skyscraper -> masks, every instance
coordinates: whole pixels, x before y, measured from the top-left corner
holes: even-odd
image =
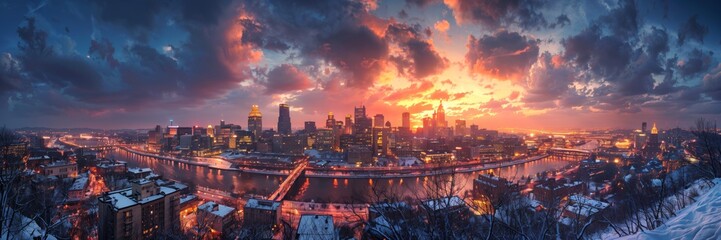
[[[647,124],[646,122],[642,122],[642,126],[641,131],[642,133],[646,133],[647,129]]]
[[[304,124],[304,131],[307,133],[313,133],[315,132],[317,128],[316,127],[316,123],[313,121],[305,121]]]
[[[408,112],[403,112],[402,115],[402,127],[405,128],[410,129],[410,113]]]
[[[344,133],[347,134],[352,134],[353,129],[354,125],[352,117],[349,113],[345,118],[345,128]]]
[[[464,136],[468,135],[466,125],[466,121],[464,120],[456,120],[455,123],[455,135],[458,136]]]
[[[441,101],[436,112],[435,126],[441,128],[447,127],[448,125],[448,124],[445,118],[445,111],[442,104],[442,101]]]
[[[647,157],[653,157],[659,154],[660,150],[660,144],[658,134],[658,130],[655,123],[654,123],[652,127],[651,132],[649,136],[647,144],[645,148]]]
[[[277,125],[279,133],[288,135],[292,133],[291,128],[291,122],[290,117],[289,106],[286,104],[280,104],[279,106],[279,110],[278,123]]]
[[[385,122],[384,115],[382,114],[375,114],[373,122],[374,120],[373,126],[376,127],[383,127]]]
[[[334,118],[333,112],[329,112],[328,115],[326,122],[326,128],[332,129],[335,126],[336,122]]]
[[[258,141],[257,140],[262,132],[262,115],[259,109],[258,105],[252,105],[248,117],[248,130],[252,133],[254,141]]]

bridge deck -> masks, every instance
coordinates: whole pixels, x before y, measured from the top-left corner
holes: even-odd
[[[304,160],[298,164],[284,180],[279,186],[277,190],[270,194],[269,199],[275,201],[281,201],[289,191],[293,184],[298,178],[305,169],[309,163],[305,160]]]

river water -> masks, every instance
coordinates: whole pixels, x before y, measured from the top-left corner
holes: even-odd
[[[416,199],[431,196],[439,190],[446,191],[452,189],[459,194],[472,189],[472,179],[480,173],[459,173],[452,175],[387,179],[357,178],[353,179],[337,178],[299,178],[285,199],[299,201],[349,203],[370,202],[385,198],[392,197],[402,199]],[[139,156],[122,151],[109,151],[105,157],[127,162],[129,167],[147,167],[166,178],[182,182],[190,185],[201,186],[236,193],[240,195],[251,194],[267,195],[274,191],[285,177],[232,171],[213,170],[203,166],[197,166]],[[568,162],[548,158],[536,161],[492,170],[496,175],[510,179],[518,179],[522,176],[529,176],[546,171],[551,171],[565,167]],[[444,187],[437,187],[440,183],[453,184],[454,188]]]

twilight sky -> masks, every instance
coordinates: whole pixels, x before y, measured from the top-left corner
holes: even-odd
[[[463,119],[487,128],[518,128],[550,130],[624,128],[637,128],[641,121],[657,122],[660,128],[689,127],[698,116],[721,121],[721,5],[716,1],[659,1],[429,0],[390,1],[386,0],[203,0],[122,0],[26,1],[0,0],[0,123],[12,127],[35,126],[61,127],[146,128],[172,120],[183,126],[216,124],[220,119],[245,126],[252,103],[260,105],[265,128],[276,128],[278,103],[289,103],[294,128],[301,128],[303,121],[315,121],[321,126],[329,110],[339,118],[351,113],[354,106],[365,105],[370,115],[381,113],[395,125],[400,124],[401,112],[410,111],[415,126],[443,100],[449,120]]]

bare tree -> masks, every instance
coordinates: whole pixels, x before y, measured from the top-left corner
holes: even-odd
[[[11,226],[16,226],[15,222],[20,218],[17,207],[26,206],[27,204],[20,201],[25,185],[21,182],[25,169],[25,163],[29,157],[29,153],[27,149],[28,143],[23,141],[20,136],[4,127],[0,128],[0,155],[2,161],[0,167],[0,209],[0,238],[10,238],[25,228],[16,228]]]
[[[688,143],[685,150],[692,158],[691,163],[698,166],[700,170],[706,174],[710,178],[716,178],[721,177],[721,135],[719,135],[717,125],[702,118],[697,120],[696,127],[691,132],[696,137],[695,141]]]

